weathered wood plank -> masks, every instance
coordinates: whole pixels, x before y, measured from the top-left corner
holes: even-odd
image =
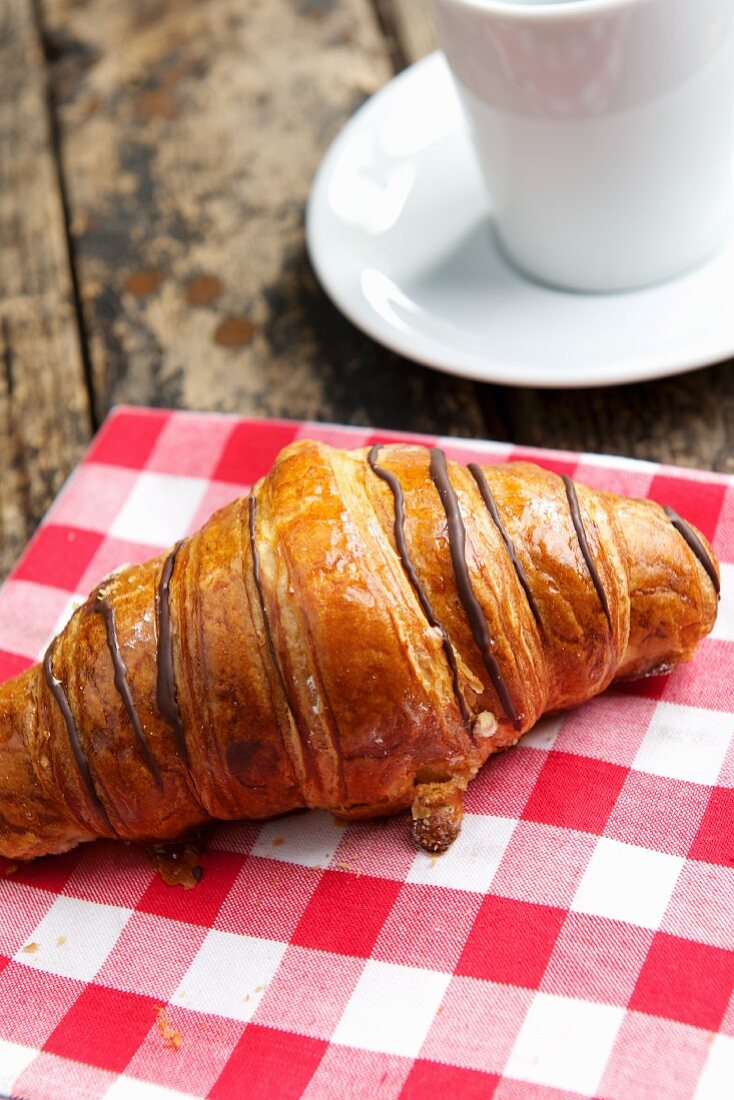
[[[436,48],[435,34],[430,0],[374,0],[384,28],[393,39],[399,56],[404,64],[409,64],[428,54]]]
[[[503,390],[504,422],[511,437],[518,443],[624,454],[652,460],[734,471],[734,372],[730,363],[718,367],[655,383],[586,391],[552,391],[509,389]],[[391,29],[405,64],[415,61],[435,47],[429,0],[379,0],[383,24]],[[487,397],[478,386],[478,398],[484,403]]]
[[[507,413],[515,440],[524,444],[627,455],[652,460],[734,473],[734,373],[731,362],[678,377],[642,384],[604,389],[568,391],[508,390]]]
[[[31,0],[7,0],[0,8],[0,573],[3,578],[77,458],[90,433],[89,408],[72,289],[62,203],[52,149],[47,108],[44,63],[35,27]]]
[[[496,416],[488,426],[470,383],[445,378],[398,359],[363,337],[332,308],[311,274],[303,244],[303,210],[311,178],[327,145],[355,108],[391,75],[387,51],[368,0],[152,0],[43,0],[46,34],[53,57],[52,78],[58,104],[64,167],[99,413],[117,401],[396,425],[423,430],[503,434]]]

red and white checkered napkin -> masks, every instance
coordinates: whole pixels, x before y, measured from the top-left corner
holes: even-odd
[[[342,828],[327,814],[302,814],[268,823],[216,827],[202,861],[205,876],[192,892],[165,886],[137,847],[101,842],[34,863],[0,881],[0,1090],[28,1100],[75,1098],[133,1100],[193,1097],[340,1100],[347,1098],[514,1098],[598,1097],[607,1100],[732,1100],[734,1081],[734,482],[723,477],[587,455],[521,452],[588,485],[668,502],[708,535],[724,565],[718,625],[691,665],[669,676],[616,689],[576,711],[544,722],[516,748],[490,762],[471,787],[462,835],[446,855],[435,859],[412,849],[407,819]],[[359,430],[125,409],[113,413],[0,595],[0,675],[13,675],[37,659],[74,604],[113,567],[158,553],[266,472],[279,449],[294,438],[310,436],[349,447],[398,437]],[[500,445],[444,440],[454,458],[504,461],[522,454]]]

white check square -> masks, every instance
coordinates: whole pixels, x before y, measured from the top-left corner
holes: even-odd
[[[417,853],[407,877],[407,882],[485,893],[488,889],[500,864],[516,824],[514,819],[496,816],[468,814],[464,817],[459,836],[445,853],[438,858],[422,851]]]
[[[550,751],[553,747],[563,724],[564,715],[542,718],[528,734],[524,735],[521,743],[524,748],[532,748],[544,751]]]
[[[110,528],[110,535],[120,539],[164,547],[170,545],[189,530],[194,516],[209,484],[203,479],[142,472],[138,477],[128,497]]]
[[[198,1100],[191,1094],[181,1092],[177,1090],[121,1074],[104,1095],[104,1100]]]
[[[729,641],[734,641],[734,564],[720,562],[721,582],[721,597],[715,623],[710,636],[714,638]]]
[[[625,1013],[623,1008],[546,994],[538,993],[532,1003],[519,1032],[504,1071],[505,1075],[523,1081],[591,1096],[596,1093]]]
[[[618,920],[652,929],[658,929],[685,861],[680,857],[632,846],[607,838],[600,838],[580,882],[571,906],[571,910]]]
[[[712,1039],[707,1060],[697,1086],[693,1100],[725,1100],[734,1094],[734,1038],[719,1033]]]
[[[15,954],[15,961],[37,969],[82,981],[91,981],[102,966],[131,916],[132,910],[109,905],[104,905],[60,895],[30,935],[28,942]]]
[[[319,811],[313,811],[284,818],[265,824],[252,848],[252,855],[300,865],[311,868],[317,867],[324,868],[328,866],[344,836],[344,828],[337,825],[330,814]]]
[[[286,950],[286,944],[244,935],[237,935],[211,929],[170,1002],[192,1010],[227,1017],[245,1022],[251,1019]]]
[[[14,1082],[34,1059],[39,1052],[35,1049],[0,1039],[0,1095],[11,1094]]]
[[[409,1057],[417,1056],[433,1021],[451,978],[450,974],[440,974],[432,971],[368,960],[333,1036],[333,1042],[362,1049]]]
[[[634,769],[652,774],[707,785],[715,784],[722,766],[734,732],[734,717],[730,714],[661,702],[656,707],[649,726],[633,762]]]

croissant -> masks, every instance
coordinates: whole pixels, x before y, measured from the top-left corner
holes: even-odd
[[[0,855],[19,860],[62,851],[97,837],[170,841],[211,819],[262,819],[304,807],[324,808],[351,820],[412,809],[414,839],[428,850],[443,851],[459,832],[465,787],[491,754],[512,745],[546,712],[575,706],[605,689],[612,680],[661,673],[686,660],[716,620],[719,565],[707,541],[669,508],[591,490],[529,463],[467,468],[447,460],[442,450],[397,445],[347,452],[306,440],[287,447],[249,496],[218,511],[199,532],[147,564],[125,567],[104,580],[50,645],[43,662],[0,687]]]

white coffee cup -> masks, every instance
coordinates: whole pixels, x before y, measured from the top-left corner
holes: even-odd
[[[734,195],[734,0],[433,0],[437,33],[455,77],[492,201],[498,237],[507,255],[518,268],[538,280],[570,289],[607,292],[642,286],[675,276],[709,258],[729,231]]]

